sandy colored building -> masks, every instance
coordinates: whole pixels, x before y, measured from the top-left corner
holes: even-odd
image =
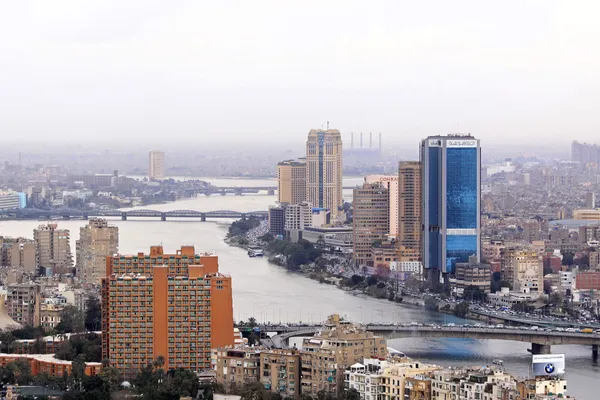
[[[339,214],[338,207],[343,206],[342,187],[342,141],[340,132],[336,129],[320,130],[311,129],[309,132],[306,144],[306,196],[305,200],[311,203],[315,208],[326,208],[330,210],[332,219],[335,219]]]
[[[600,209],[577,209],[573,210],[573,219],[576,220],[600,220]]]
[[[421,192],[421,163],[417,161],[404,161],[399,163],[398,186],[398,210],[397,214],[398,218],[398,236],[397,241],[399,248],[399,260],[404,262],[409,261],[421,261],[421,240],[422,208],[421,203],[422,199]]]
[[[332,315],[328,319],[322,331],[312,337],[303,339],[301,356],[302,364],[301,393],[316,395],[321,389],[334,394],[342,390],[344,381],[344,370],[366,358],[372,358],[387,357],[387,340],[368,331],[364,327],[341,320],[339,315]]]
[[[297,160],[286,160],[277,164],[277,174],[278,182],[277,186],[278,190],[278,202],[281,204],[298,204],[305,201],[307,196],[306,189],[306,181],[307,177],[306,168],[306,159],[299,159]]]
[[[40,305],[40,325],[46,330],[50,330],[56,327],[61,321],[61,315],[65,305],[60,304],[44,303]]]
[[[58,229],[57,223],[49,223],[34,229],[34,238],[36,250],[36,258],[37,268],[51,269],[54,274],[63,274],[72,273],[72,269],[73,263],[70,245],[70,234],[68,229]]]
[[[39,326],[40,320],[40,305],[41,301],[40,296],[40,286],[32,283],[28,283],[26,284],[13,284],[8,286],[7,289],[6,308],[9,316],[19,324],[25,326]]]
[[[94,218],[89,220],[88,224],[80,229],[80,238],[76,242],[76,276],[83,282],[88,283],[101,284],[101,278],[105,276],[106,270],[106,257],[114,255],[118,252],[118,244],[119,240],[118,231],[118,227],[109,225],[105,219]]]
[[[399,198],[399,176],[381,175],[369,175],[364,178],[364,183],[379,183],[388,190],[389,218],[389,224],[388,233],[392,238],[397,238],[399,231],[399,206],[398,202]]]
[[[503,279],[509,282],[513,285],[513,290],[520,292],[543,293],[543,257],[534,250],[529,248],[512,247],[505,247],[501,252],[501,268]]]
[[[216,382],[223,385],[226,389],[230,389],[234,386],[239,387],[259,380],[260,372],[261,349],[248,347],[241,348],[222,348],[213,350],[213,358]]]
[[[364,265],[373,266],[373,259],[371,249],[375,243],[383,243],[387,241],[389,230],[389,202],[388,189],[384,187],[380,182],[375,183],[364,183],[362,187],[354,189],[353,194],[353,259],[360,265]]]
[[[165,178],[165,153],[161,151],[155,151],[149,151],[149,170],[148,175],[150,180],[161,180]]]
[[[0,237],[0,262],[2,266],[17,268],[22,271],[32,272],[32,273],[36,271],[36,257],[35,242],[31,240],[23,238],[16,238]]]
[[[24,360],[28,362],[30,366],[32,375],[35,376],[41,373],[45,373],[51,376],[58,377],[62,377],[66,374],[71,374],[72,368],[72,362],[63,360],[56,359],[53,354],[12,354],[0,353],[0,366],[4,367],[11,362],[19,360]],[[86,362],[84,371],[86,375],[91,376],[99,374],[103,364],[99,362]]]
[[[118,255],[107,257],[106,278],[102,278],[102,312],[103,358],[110,360],[111,364],[126,374],[135,374],[139,369],[160,356],[164,357],[165,363],[164,368],[185,368],[194,371],[201,371],[211,368],[211,349],[234,345],[234,337],[231,277],[219,272],[217,256],[212,254],[195,254],[194,246],[183,246],[174,254],[164,254],[162,246],[151,246],[149,254],[139,253],[135,255]]]

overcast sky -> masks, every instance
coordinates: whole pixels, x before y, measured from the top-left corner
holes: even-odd
[[[141,141],[152,144],[171,141],[289,142],[303,141],[308,130],[330,121],[349,140],[349,132],[383,132],[385,142],[412,143],[429,134],[465,131],[490,141],[586,140],[600,142],[600,55],[598,51],[600,2],[593,0],[584,1],[520,0],[490,1],[475,0],[383,1],[328,0],[280,1],[71,0],[3,1],[0,14],[0,137],[22,140]]]

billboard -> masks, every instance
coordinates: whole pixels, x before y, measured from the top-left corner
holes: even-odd
[[[534,376],[550,376],[563,375],[565,372],[565,354],[546,354],[542,355],[532,355],[532,371]]]

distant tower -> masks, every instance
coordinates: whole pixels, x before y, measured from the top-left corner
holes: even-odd
[[[381,152],[382,148],[382,134],[380,131],[379,136],[379,149]]]
[[[369,135],[369,148],[372,149],[372,132],[370,132]]]
[[[361,131],[360,136],[360,147],[362,150],[363,146],[363,134]]]
[[[354,135],[352,131],[351,134],[351,149],[355,148],[353,147],[354,145]]]
[[[342,206],[343,202],[342,195],[342,140],[339,130],[335,129],[331,129],[326,131],[313,129],[309,132],[306,147],[306,200],[311,203],[314,207],[330,209],[331,217],[334,218],[338,215],[338,207]]]
[[[165,178],[165,165],[164,160],[165,154],[161,151],[151,151],[149,154],[149,169],[148,174],[150,180],[161,180]]]

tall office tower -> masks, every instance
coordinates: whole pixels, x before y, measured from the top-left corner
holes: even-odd
[[[421,246],[422,213],[421,176],[421,163],[416,161],[405,161],[399,163],[398,187],[398,233],[399,261],[422,261]]]
[[[431,136],[422,141],[420,154],[422,166],[423,226],[423,265],[431,282],[439,280],[440,272],[446,278],[454,273],[455,262],[467,262],[472,255],[477,256],[476,262],[480,262],[480,141],[469,135],[458,134],[445,136]]]
[[[277,168],[278,183],[277,187],[278,191],[278,202],[281,204],[299,204],[306,200],[306,159],[299,159],[297,160],[286,160],[278,163]]]
[[[80,228],[80,239],[76,241],[76,274],[81,281],[89,283],[101,284],[101,278],[105,276],[106,270],[106,257],[114,255],[118,252],[118,227],[109,225],[105,219],[95,218],[89,220],[88,225]]]
[[[164,160],[165,156],[164,152],[160,151],[150,151],[149,156],[149,170],[148,174],[150,180],[161,180],[165,178],[165,165]]]
[[[34,238],[36,249],[36,260],[37,268],[49,269],[56,274],[61,274],[72,273],[72,268],[73,264],[70,243],[70,234],[68,229],[58,229],[58,225],[54,223],[49,223],[46,225],[41,225],[34,230]]]
[[[398,204],[399,196],[399,185],[398,176],[380,175],[369,175],[364,178],[364,183],[379,183],[388,190],[389,202],[389,225],[388,232],[391,237],[397,239],[398,235],[398,221],[399,223],[398,214],[399,208]]]
[[[193,246],[184,246],[174,254],[164,254],[162,246],[152,246],[149,254],[140,253],[132,256],[116,255],[106,258],[106,277],[102,279],[102,356],[127,376],[136,374],[140,368],[147,365],[159,356],[164,356],[166,371],[170,368],[183,368],[198,372],[211,368],[211,349],[234,345],[234,336],[231,277],[220,273],[218,269],[218,257],[211,254],[197,255]]]
[[[338,207],[343,206],[342,191],[342,140],[339,130],[334,129],[322,130],[317,130],[313,129],[309,131],[306,147],[306,201],[310,202],[315,208],[326,208],[330,209],[332,219],[339,215]]]
[[[371,250],[375,242],[381,243],[387,240],[389,229],[389,200],[388,189],[384,187],[381,183],[365,183],[362,187],[354,189],[353,194],[353,259],[360,265],[364,265],[373,266],[373,260]]]

